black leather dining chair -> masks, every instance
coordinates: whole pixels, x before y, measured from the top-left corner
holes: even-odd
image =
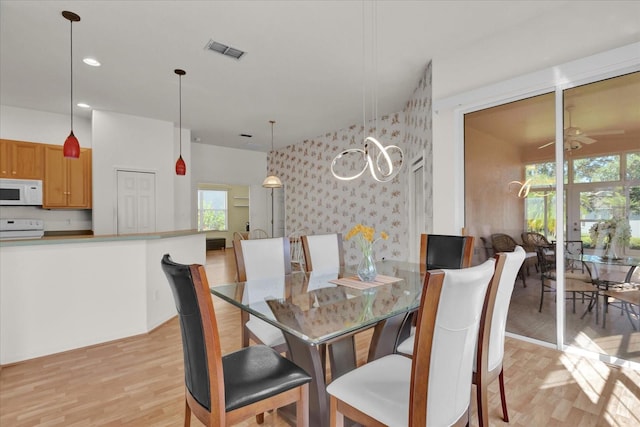
[[[420,255],[420,260],[421,270],[446,269],[457,269],[470,267],[473,253],[474,236],[468,236],[428,234],[421,234]]]
[[[444,269],[459,269],[471,267],[474,237],[470,236],[426,234],[421,234],[420,255],[420,271],[424,274],[427,270]],[[411,313],[407,315],[402,328],[397,337],[394,351],[401,354],[411,354],[413,348],[415,329],[409,325],[415,326],[415,313]]]
[[[308,398],[308,387],[311,377],[302,369],[269,347],[262,345],[251,346],[222,356],[216,318],[204,266],[198,264],[186,265],[173,262],[167,253],[160,262],[171,288],[179,316],[183,348],[185,380],[185,413],[184,426],[190,426],[191,412],[206,426],[225,426],[235,424],[243,420],[292,403],[296,403],[296,426],[308,426],[309,421]]]

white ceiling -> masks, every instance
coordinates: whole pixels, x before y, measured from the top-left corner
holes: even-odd
[[[430,59],[434,59],[433,94],[436,99],[621,46],[640,41],[640,1],[378,1],[377,44],[378,67],[363,66],[363,44],[367,47],[369,62],[374,39],[368,35],[363,43],[363,21],[371,26],[371,16],[363,17],[362,1],[0,1],[0,104],[67,114],[69,110],[69,23],[60,14],[65,9],[79,14],[82,20],[74,25],[74,101],[88,103],[96,109],[178,122],[178,78],[172,70],[182,67],[187,72],[182,81],[182,126],[192,129],[192,137],[209,144],[264,151],[270,149],[270,119],[276,120],[275,145],[279,147],[309,139],[362,121],[363,73],[370,77],[377,75],[378,113],[383,114],[402,110]],[[204,50],[210,38],[248,52],[240,61]],[[85,65],[80,60],[91,55],[104,64],[97,69]],[[90,117],[90,111],[75,108],[75,114]],[[241,133],[253,134],[249,144]]]

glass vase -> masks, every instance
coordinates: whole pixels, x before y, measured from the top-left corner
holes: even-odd
[[[357,269],[357,274],[360,280],[364,282],[373,282],[377,274],[376,266],[374,260],[373,256],[373,252],[368,252],[363,254],[363,257],[360,262]]]
[[[623,252],[619,249],[617,242],[611,241],[608,246],[608,249],[606,255],[607,258],[614,260],[620,259],[619,254],[619,253]]]

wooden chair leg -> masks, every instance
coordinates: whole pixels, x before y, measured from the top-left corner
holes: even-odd
[[[191,415],[191,411],[187,401],[185,400],[185,410],[184,427],[190,427]]]
[[[338,411],[337,406],[337,400],[334,396],[330,396],[330,427],[344,427],[344,415]]]
[[[506,397],[504,383],[504,379],[503,370],[502,368],[499,374],[499,385],[502,403],[503,419],[505,422],[509,422],[508,409],[507,411]]]
[[[477,409],[478,415],[479,427],[489,427],[488,414],[488,388],[486,383],[487,382],[477,376],[476,392],[477,402]]]
[[[296,404],[296,427],[309,427],[309,409],[308,388],[310,387],[306,384],[300,387],[300,397]]]

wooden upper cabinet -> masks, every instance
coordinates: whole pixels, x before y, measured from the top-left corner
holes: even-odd
[[[45,145],[45,176],[43,182],[43,208],[76,208],[87,209],[91,208],[92,197],[91,150],[81,148],[79,159],[64,159],[62,146],[52,145]]]
[[[19,141],[0,139],[0,178],[21,179],[33,179],[42,180],[44,177],[43,156],[44,158],[44,145],[42,144]]]
[[[80,159],[66,159],[68,166],[68,182],[67,186],[68,190],[68,207],[73,208],[92,208],[92,187],[91,150],[87,149],[81,149],[80,155]]]

